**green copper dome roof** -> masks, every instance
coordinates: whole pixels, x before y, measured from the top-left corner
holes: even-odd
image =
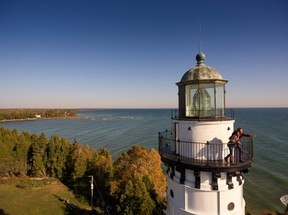
[[[202,53],[200,53],[196,55],[197,65],[186,72],[183,76],[181,80],[181,82],[197,80],[207,80],[211,79],[213,80],[218,79],[223,80],[223,79],[220,73],[215,69],[209,66],[206,66],[204,63],[205,59],[205,55]]]

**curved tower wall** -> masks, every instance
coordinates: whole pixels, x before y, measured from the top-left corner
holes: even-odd
[[[201,214],[210,215],[220,215],[224,214],[243,215],[245,214],[245,201],[243,197],[243,188],[244,180],[242,176],[240,182],[237,180],[237,176],[232,178],[232,182],[234,185],[234,189],[229,189],[226,183],[227,179],[227,173],[221,173],[221,176],[218,180],[219,190],[212,190],[211,180],[209,180],[211,173],[209,172],[201,172],[200,174],[202,179],[201,182],[201,189],[195,188],[195,176],[194,176],[193,170],[185,170],[190,172],[191,178],[185,180],[184,184],[179,183],[180,179],[177,175],[181,174],[176,172],[172,179],[168,177],[168,186],[167,195],[169,204],[168,205],[166,212],[167,215],[197,215]]]
[[[171,127],[172,137],[178,141],[171,143],[171,150],[177,152],[175,153],[190,158],[220,160],[224,159],[223,155],[225,150],[228,150],[227,145],[226,145],[234,129],[234,120],[220,121],[194,121],[176,120],[172,120]],[[213,147],[217,153],[211,154],[207,157],[204,149],[208,147]],[[196,144],[188,144],[185,142],[191,142]],[[208,141],[209,145],[205,145]]]

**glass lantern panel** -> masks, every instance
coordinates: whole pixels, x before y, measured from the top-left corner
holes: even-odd
[[[193,110],[193,98],[196,93],[196,92],[198,89],[198,85],[196,86],[187,85],[185,91],[186,89],[186,116],[194,116],[194,114],[192,110]]]
[[[224,98],[225,94],[224,93],[224,84],[218,84],[220,83],[216,84],[216,116],[224,116],[224,108],[225,110]]]

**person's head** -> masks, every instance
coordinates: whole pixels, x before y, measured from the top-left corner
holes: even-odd
[[[240,136],[241,132],[237,130],[236,134],[239,138]]]
[[[243,133],[243,129],[240,127],[236,130],[240,132],[241,135]]]
[[[231,134],[234,135],[240,136],[240,131],[236,130]]]

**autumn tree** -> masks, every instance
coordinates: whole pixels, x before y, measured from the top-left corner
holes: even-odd
[[[139,214],[146,214],[158,213],[162,210],[166,202],[165,191],[166,193],[166,179],[161,168],[161,161],[159,153],[153,149],[149,150],[142,146],[136,145],[126,153],[122,153],[118,159],[114,163],[114,172],[113,179],[110,184],[110,193],[118,202],[118,212],[126,214],[133,214],[137,212]],[[137,199],[137,204],[134,203],[135,199]],[[135,208],[131,206],[135,204]],[[138,197],[143,196],[143,199]]]

